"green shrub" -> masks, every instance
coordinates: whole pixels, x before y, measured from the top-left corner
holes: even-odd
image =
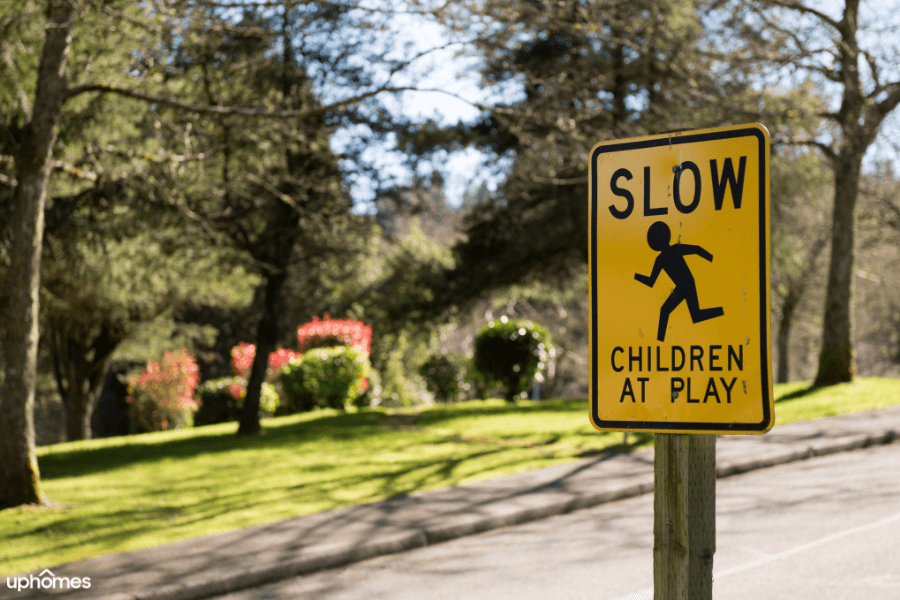
[[[507,401],[514,401],[516,397],[527,393],[537,372],[544,367],[551,344],[549,333],[537,324],[527,320],[508,321],[504,316],[499,322],[492,321],[478,330],[475,341],[474,366],[487,380],[495,380],[501,382],[505,389],[505,397]]]
[[[463,375],[463,368],[458,358],[452,355],[444,353],[435,353],[420,367],[419,372],[425,382],[426,387],[438,402],[453,402],[458,400],[465,385]]]
[[[209,380],[200,385],[197,389],[197,398],[200,403],[199,409],[194,416],[194,426],[199,426],[239,420],[243,409],[243,404],[246,393],[246,383],[243,378],[235,376]],[[262,416],[272,416],[276,411],[280,402],[279,396],[274,386],[268,383],[263,383],[261,391],[260,412]]]
[[[314,349],[295,358],[281,368],[279,376],[287,401],[289,412],[302,412],[311,410],[316,407],[344,409],[348,403],[352,405],[368,385],[367,379],[372,373],[367,354],[361,349],[351,346],[334,347]]]

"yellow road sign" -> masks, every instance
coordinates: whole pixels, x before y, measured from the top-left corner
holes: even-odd
[[[599,430],[732,434],[765,433],[774,423],[771,371],[769,297],[769,138],[765,126],[753,124],[597,143],[590,154],[589,245],[591,303],[590,378],[591,422]]]

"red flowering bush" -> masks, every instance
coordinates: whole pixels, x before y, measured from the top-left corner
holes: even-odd
[[[311,349],[319,347],[328,347],[340,345],[355,347],[363,351],[366,355],[370,354],[372,331],[371,327],[357,320],[349,319],[333,319],[326,312],[323,321],[313,316],[313,321],[300,326],[297,331],[299,352],[304,353]]]
[[[300,356],[300,353],[289,349],[280,348],[269,355],[268,362],[270,375],[274,377],[282,367],[290,362],[294,358]]]
[[[160,362],[148,358],[147,366],[143,373],[131,379],[127,400],[131,405],[132,429],[138,433],[178,428],[192,423],[192,417],[200,405],[194,398],[194,393],[199,382],[199,371],[196,361],[191,353],[183,348],[175,352],[167,351]]]
[[[275,385],[277,396],[281,397],[281,406],[277,411],[290,413],[308,411],[317,406],[343,407],[347,403],[359,404],[370,400],[364,393],[369,387],[368,378],[373,376],[368,359],[371,345],[372,329],[360,321],[351,319],[333,319],[326,313],[323,320],[314,317],[313,321],[297,327],[297,335],[300,352],[281,348],[269,355],[267,381]],[[253,344],[241,343],[231,349],[232,366],[236,375],[246,381],[251,370],[256,348]],[[335,349],[333,352],[311,354],[312,349]],[[244,398],[232,391],[231,396],[236,400]],[[233,388],[234,382],[229,381],[228,385]],[[242,386],[238,393],[245,393]]]
[[[236,375],[246,380],[248,379],[255,355],[256,349],[255,345],[243,342],[232,348],[231,352],[232,358],[232,368]],[[280,369],[293,358],[299,356],[298,352],[288,349],[281,348],[269,354],[268,361],[267,380],[273,379]]]
[[[232,363],[232,369],[235,374],[245,379],[249,378],[249,374],[255,354],[255,345],[242,342],[231,349]]]

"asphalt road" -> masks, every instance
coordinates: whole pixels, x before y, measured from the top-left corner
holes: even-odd
[[[895,443],[761,470],[717,482],[717,548],[714,571],[714,597],[718,600],[802,599],[896,600],[900,597],[900,444]],[[338,600],[547,599],[648,600],[652,598],[652,495],[632,499],[432,546],[219,597],[223,600],[284,600],[297,598]]]

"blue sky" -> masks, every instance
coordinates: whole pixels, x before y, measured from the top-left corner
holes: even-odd
[[[434,91],[406,92],[391,97],[383,96],[380,100],[396,113],[421,121],[433,120],[442,125],[474,121],[481,113],[472,103],[489,104],[489,92],[481,87],[477,70],[478,60],[464,54],[467,49],[463,44],[447,46],[447,37],[438,25],[424,19],[411,16],[400,16],[392,19],[393,43],[397,49],[395,58],[425,53],[414,61],[409,67],[391,77],[392,84],[398,86],[415,86],[424,90],[445,90],[448,94]],[[445,179],[445,189],[450,205],[458,206],[466,189],[472,182],[485,180],[491,189],[497,185],[499,178],[489,172],[491,158],[473,148],[458,152],[436,154],[433,161],[420,164],[421,175],[427,175],[432,168],[440,170]],[[380,170],[402,181],[411,181],[412,174],[403,163],[403,157],[380,146],[372,146],[363,157],[379,166]],[[372,185],[364,179],[356,179],[351,186],[352,194],[363,211],[375,193]],[[332,145],[337,151],[346,143],[348,132],[344,131],[333,136]]]

